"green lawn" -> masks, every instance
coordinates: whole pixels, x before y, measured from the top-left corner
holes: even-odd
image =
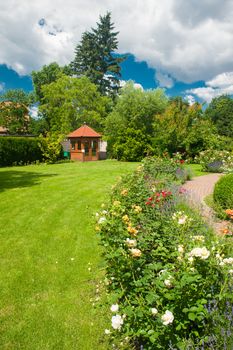
[[[191,169],[192,173],[194,177],[199,176],[201,176],[209,174],[208,172],[204,172],[202,169],[201,165],[199,164],[186,164],[185,167]]]
[[[73,163],[5,168],[0,169],[0,329],[0,349],[24,350],[69,349],[88,350],[107,349],[103,335],[104,328],[109,327],[109,315],[105,315],[105,310],[97,309],[91,305],[96,297],[96,286],[103,273],[103,265],[94,228],[93,216],[107,197],[112,185],[116,182],[117,177],[136,168],[136,163],[125,163],[113,161],[103,161],[86,163]],[[87,267],[92,267],[90,272]]]

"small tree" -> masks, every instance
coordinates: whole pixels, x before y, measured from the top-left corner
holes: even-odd
[[[64,135],[62,135],[56,132],[57,133],[52,133],[48,132],[44,138],[41,134],[39,137],[39,146],[42,152],[43,157],[45,161],[45,162],[52,163],[56,162],[61,156],[62,150],[61,142],[64,140]]]

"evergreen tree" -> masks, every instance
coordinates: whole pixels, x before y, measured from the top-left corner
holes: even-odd
[[[97,28],[93,29],[89,32],[87,31],[83,33],[81,41],[77,46],[75,50],[75,57],[73,62],[70,63],[74,74],[78,76],[86,75],[94,83],[98,86],[99,90],[102,94],[106,94],[115,95],[119,88],[119,80],[121,76],[120,71],[120,64],[126,57],[118,57],[113,53],[118,47],[118,42],[117,38],[118,32],[114,32],[114,25],[111,21],[111,15],[109,12],[104,16],[100,16],[99,24],[97,22]]]

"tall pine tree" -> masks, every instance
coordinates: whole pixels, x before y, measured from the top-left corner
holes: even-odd
[[[118,47],[118,42],[117,38],[118,32],[114,32],[114,25],[111,21],[111,13],[108,12],[105,16],[100,16],[99,24],[97,22],[97,28],[93,28],[90,32],[87,31],[83,33],[81,41],[77,46],[75,50],[75,57],[73,62],[70,63],[74,74],[78,76],[86,75],[94,83],[98,86],[100,92],[105,95],[115,95],[119,88],[119,80],[121,76],[120,70],[121,70],[120,64],[126,57],[117,57],[114,53]]]

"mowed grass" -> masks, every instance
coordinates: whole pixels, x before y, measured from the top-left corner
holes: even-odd
[[[202,166],[199,164],[185,164],[185,167],[191,169],[191,170],[193,177],[201,176],[209,174],[209,173],[202,170]]]
[[[119,176],[136,169],[137,163],[123,163],[115,161],[100,161],[102,162],[74,163],[4,168],[0,169],[0,349],[44,350],[51,349],[57,350],[61,349],[100,350],[108,348],[103,334],[105,328],[109,326],[109,311],[93,307],[92,300],[96,298],[96,285],[103,274],[104,265],[101,256],[97,237],[94,230],[94,213],[99,210],[102,202],[107,198],[111,188]]]

